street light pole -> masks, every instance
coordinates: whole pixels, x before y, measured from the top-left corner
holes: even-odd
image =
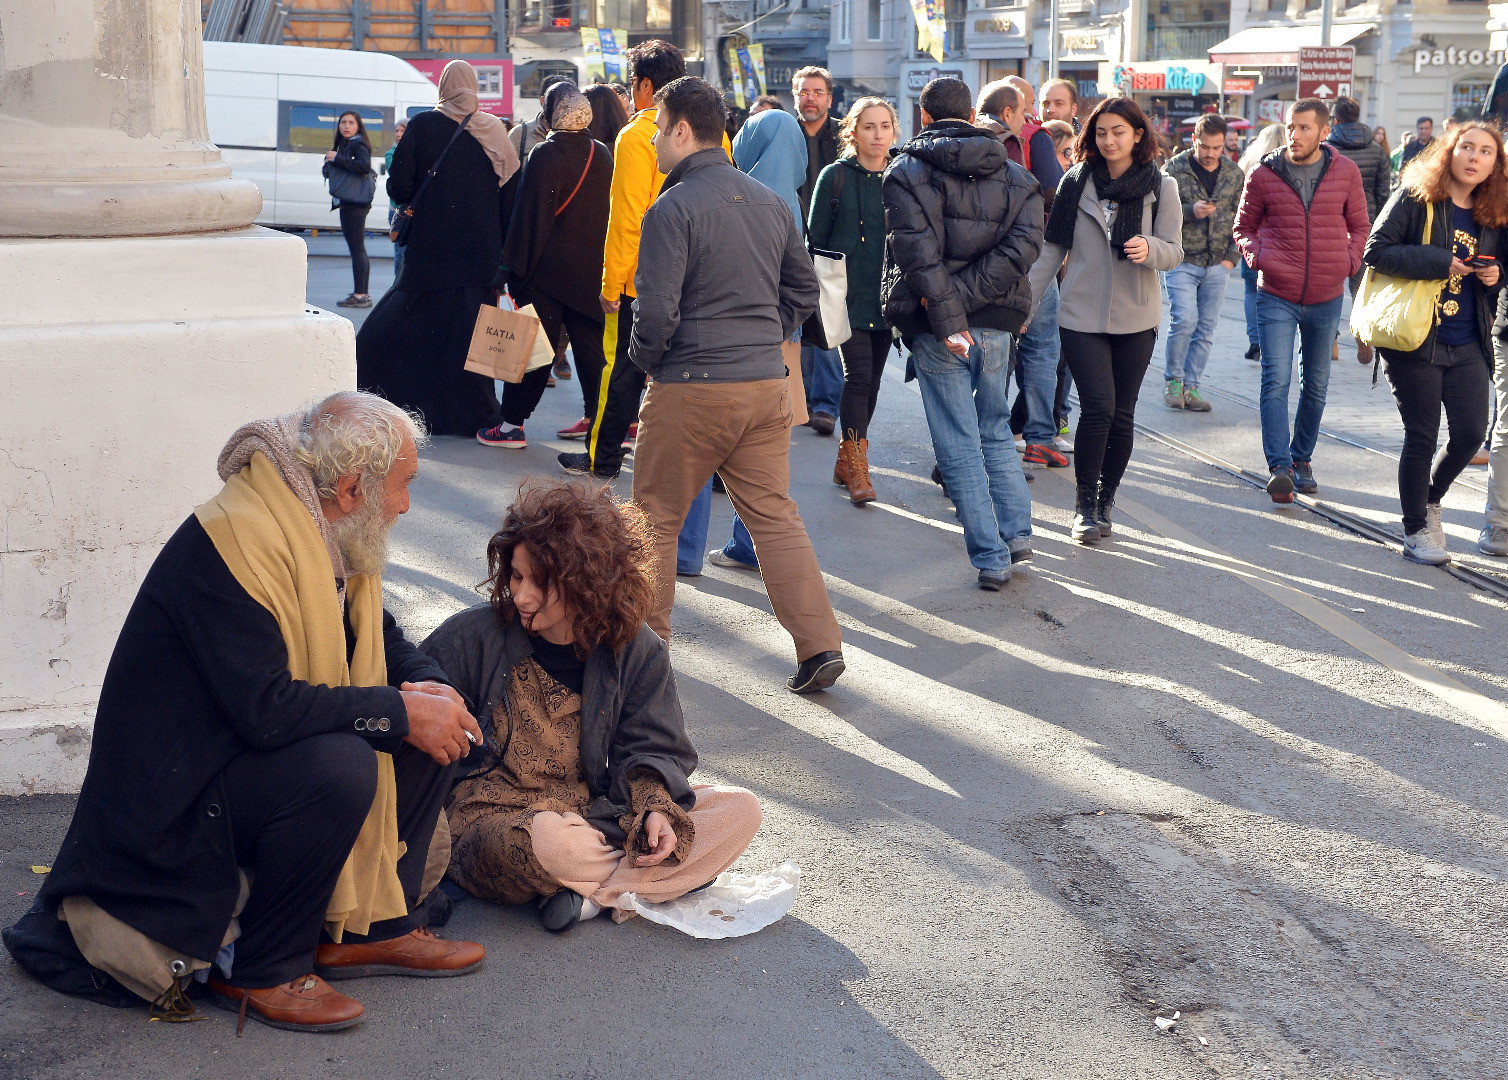
[[[1331,43],[1332,17],[1333,0],[1321,0],[1321,46],[1328,47]]]
[[[1059,73],[1059,54],[1060,48],[1059,35],[1058,4],[1057,0],[1047,0],[1050,10],[1049,47],[1050,51],[1049,62],[1049,78],[1057,79]]]

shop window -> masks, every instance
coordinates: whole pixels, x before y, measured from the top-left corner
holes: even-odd
[[[1489,81],[1458,82],[1452,89],[1451,104],[1451,115],[1460,121],[1479,117],[1486,102],[1490,87]]]

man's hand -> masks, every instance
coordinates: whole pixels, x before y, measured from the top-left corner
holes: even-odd
[[[1496,285],[1499,279],[1500,271],[1499,265],[1495,262],[1476,269],[1475,272],[1483,286],[1490,288]]]
[[[409,723],[409,733],[404,740],[429,755],[442,766],[458,761],[483,741],[483,735],[475,720],[466,709],[459,696],[452,688],[435,683],[404,683],[400,687]]]
[[[644,826],[645,841],[652,847],[650,853],[638,856],[634,861],[637,866],[652,866],[660,864],[674,852],[677,842],[676,836],[667,817],[659,811],[652,811],[646,816]]]
[[[1234,261],[1226,260],[1222,260],[1220,265],[1228,271],[1233,271],[1235,267]]]
[[[1210,200],[1202,200],[1193,204],[1192,208],[1195,217],[1199,219],[1207,218],[1215,212],[1216,208],[1216,204]]]
[[[1144,236],[1138,235],[1125,242],[1124,249],[1128,260],[1135,264],[1144,263],[1148,256],[1148,241]]]
[[[611,314],[619,312],[621,304],[620,300],[611,300],[604,295],[599,297],[600,304],[602,309],[605,314]]]
[[[949,336],[944,343],[950,352],[961,358],[967,357],[969,350],[975,343],[970,333],[966,330],[960,334]],[[962,342],[954,339],[959,337],[963,338]]]

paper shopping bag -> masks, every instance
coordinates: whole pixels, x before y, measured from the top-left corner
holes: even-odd
[[[553,362],[554,351],[530,305],[516,310],[483,304],[479,310],[465,363],[465,370],[510,383],[519,383],[526,373]]]

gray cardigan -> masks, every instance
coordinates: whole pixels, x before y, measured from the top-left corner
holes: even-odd
[[[1143,202],[1143,235],[1148,241],[1148,258],[1140,265],[1115,257],[1110,247],[1109,228],[1091,175],[1085,184],[1077,212],[1072,249],[1046,243],[1030,274],[1034,313],[1052,279],[1063,269],[1058,326],[1083,333],[1126,334],[1157,328],[1163,310],[1160,271],[1172,270],[1184,260],[1181,238],[1183,212],[1176,179],[1162,176],[1159,203],[1157,193],[1148,193]]]
[[[665,642],[645,625],[634,640],[616,653],[601,645],[586,658],[583,680],[580,750],[582,775],[594,800],[585,817],[613,843],[621,845],[626,839],[618,819],[631,809],[629,774],[645,768],[659,775],[673,800],[688,812],[696,802],[688,781],[699,760],[688,738]],[[494,763],[502,753],[492,715],[500,703],[508,711],[507,688],[511,670],[533,651],[530,637],[515,616],[504,626],[489,604],[481,604],[448,618],[418,647],[444,669],[451,685],[462,694],[486,737],[459,765],[458,777],[471,775]]]

